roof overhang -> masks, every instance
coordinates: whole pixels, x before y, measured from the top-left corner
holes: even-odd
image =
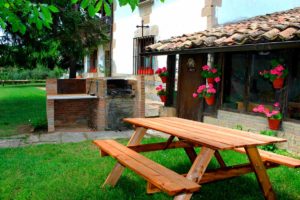
[[[179,50],[165,51],[157,51],[141,53],[140,55],[145,56],[155,56],[166,55],[187,54],[193,54],[208,53],[227,52],[248,51],[266,51],[279,49],[296,48],[300,48],[300,40],[293,40],[295,41],[276,42],[260,43],[252,44],[234,45],[230,46],[214,47],[209,47],[195,48]]]

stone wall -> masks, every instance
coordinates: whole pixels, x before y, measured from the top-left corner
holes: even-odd
[[[226,111],[222,110],[218,110],[217,118],[206,116],[204,118],[204,122],[207,123],[232,128],[236,128],[238,124],[244,129],[242,130],[258,133],[263,130],[268,130],[268,123],[267,118],[259,116],[252,115]],[[282,130],[278,132],[278,137],[286,138],[289,141],[277,145],[281,148],[286,149],[300,156],[300,123],[289,122],[283,121],[282,126]]]
[[[122,122],[123,117],[145,117],[145,87],[144,76],[139,76],[129,79],[123,78],[132,86],[133,94],[129,94],[124,96],[107,96],[107,82],[108,78],[86,79],[84,87],[80,87],[80,91],[84,91],[98,98],[80,99],[80,95],[77,99],[69,99],[68,95],[62,94],[58,94],[57,85],[58,81],[55,79],[49,79],[46,86],[48,95],[52,95],[52,98],[48,99],[49,96],[47,96],[47,108],[48,132],[54,132],[56,127],[61,128],[68,128],[68,130],[74,128],[87,128],[84,130],[121,130],[127,128],[127,125]],[[55,96],[64,97],[64,99],[53,99],[53,94]],[[76,90],[72,92],[76,94]],[[67,83],[69,81],[62,81]],[[77,81],[75,79],[71,81]]]

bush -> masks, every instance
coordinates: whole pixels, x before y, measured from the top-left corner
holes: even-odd
[[[47,129],[48,124],[47,123],[47,118],[45,117],[43,118],[35,118],[31,120],[30,121],[31,126],[33,127],[35,131],[38,130],[43,130]]]
[[[52,70],[42,65],[37,65],[37,67],[31,70],[32,69],[25,69],[21,68],[13,67],[4,68],[0,69],[0,80],[43,80],[47,78],[58,78],[62,76],[65,71],[62,68],[56,67]]]
[[[260,147],[261,149],[269,151],[274,152],[277,148],[275,144],[267,144],[269,145],[265,145]],[[261,131],[260,134],[270,136],[277,136],[277,132],[276,131],[266,130],[265,131]]]

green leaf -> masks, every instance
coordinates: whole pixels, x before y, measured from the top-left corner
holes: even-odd
[[[99,0],[95,7],[95,13],[99,12],[102,6],[103,2],[103,0]]]
[[[104,10],[107,16],[111,16],[111,10],[110,6],[106,1],[104,4]]]
[[[89,4],[89,0],[83,0],[80,5],[83,9],[87,8],[88,4]]]
[[[22,24],[20,24],[19,28],[20,32],[24,35],[26,31],[26,26]]]
[[[47,21],[52,21],[52,16],[48,8],[49,7],[42,6],[41,8],[43,16],[44,16],[44,20]]]
[[[72,5],[73,4],[75,4],[79,1],[77,0],[71,0]]]
[[[51,5],[47,7],[49,8],[49,10],[54,13],[55,13],[59,12],[58,8],[56,6],[52,5]]]
[[[95,14],[95,10],[93,6],[91,5],[89,5],[88,8],[88,12],[90,17],[93,17]]]
[[[38,19],[36,22],[37,29],[40,30],[41,30],[43,25],[42,20]]]

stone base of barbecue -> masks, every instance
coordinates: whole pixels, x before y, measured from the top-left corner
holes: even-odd
[[[106,130],[125,130],[132,127],[125,123],[121,120],[126,117],[145,117],[145,101],[144,76],[138,76],[134,78],[113,78],[109,77],[105,78],[83,79],[48,79],[46,83],[47,99],[47,108],[48,132],[52,132],[58,129],[65,129],[70,130],[80,128],[91,131],[95,130],[99,131]]]

